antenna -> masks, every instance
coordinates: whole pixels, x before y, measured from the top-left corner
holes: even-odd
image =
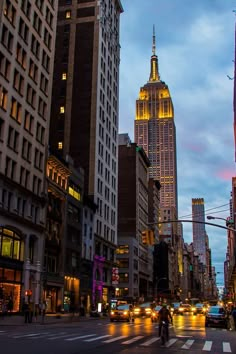
[[[153,55],[156,55],[156,47],[155,32],[155,25],[153,25],[153,40],[152,51]]]

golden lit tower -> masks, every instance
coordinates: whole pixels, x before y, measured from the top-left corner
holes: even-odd
[[[150,177],[159,180],[161,187],[160,203],[162,208],[170,210],[171,217],[177,217],[177,175],[176,152],[176,135],[174,119],[174,110],[169,90],[165,82],[161,81],[158,68],[158,58],[156,53],[155,29],[153,26],[153,39],[150,76],[149,80],[140,90],[139,97],[136,103],[135,132],[135,142],[144,149],[151,163],[150,172]]]

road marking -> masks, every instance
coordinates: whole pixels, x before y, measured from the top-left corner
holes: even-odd
[[[85,340],[85,342],[90,342],[98,340],[104,338],[111,337],[111,335],[104,335],[102,336],[90,339]]]
[[[69,333],[71,334],[60,335],[56,335],[56,337],[54,333],[54,337],[51,337],[47,339],[52,340],[68,337],[69,337],[79,334],[77,333]]]
[[[159,338],[161,337],[156,337],[154,338],[153,338],[141,344],[141,346],[148,346],[153,343],[161,339]]]
[[[42,335],[43,334],[41,333],[30,333],[32,334],[27,334],[21,335],[13,336],[14,339],[19,338],[33,337]],[[49,334],[49,332],[45,332],[47,333],[43,333],[45,336],[45,334]]]
[[[206,341],[204,345],[202,350],[205,351],[211,351],[212,345],[212,341]]]
[[[228,342],[223,342],[223,352],[231,353],[232,351],[231,350],[230,343]]]
[[[97,334],[88,334],[90,335],[86,335],[69,338],[66,338],[65,341],[72,341],[80,339],[82,339],[94,336]]]
[[[121,337],[117,337],[104,341],[102,342],[104,343],[110,343],[123,339],[129,337],[127,336],[119,336]]]
[[[165,345],[165,347],[169,347],[173,345],[177,340],[178,339],[170,339]]]
[[[54,337],[55,335],[55,333],[51,334],[41,334],[38,336],[33,337],[32,339],[36,339],[43,338],[47,337],[47,339],[50,339],[50,337]],[[66,332],[59,332],[58,335],[62,335],[66,334]]]
[[[139,340],[140,339],[141,339],[145,336],[139,336],[135,337],[127,341],[120,343],[125,345],[130,344]]]
[[[194,340],[187,340],[185,344],[180,348],[185,349],[190,349],[190,348],[194,342]]]

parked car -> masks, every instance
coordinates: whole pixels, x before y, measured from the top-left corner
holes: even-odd
[[[156,306],[152,309],[151,316],[151,321],[153,322],[157,322],[159,318],[159,312],[161,309],[163,307],[158,305]]]
[[[181,304],[178,309],[177,312],[179,314],[183,315],[185,313],[194,314],[195,316],[196,312],[196,308],[195,307],[190,305],[191,304]]]
[[[202,303],[197,303],[196,305],[195,303],[196,313],[199,314],[205,314],[207,311],[207,306],[206,306]]]
[[[133,316],[133,306],[130,304],[121,304],[123,305],[118,305],[117,307],[112,309],[110,312],[110,321],[112,322],[116,320],[117,321],[125,321],[129,322],[130,320]]]
[[[211,306],[207,312],[205,318],[205,327],[208,327],[212,325],[215,326],[219,326],[227,329],[228,327],[228,319],[227,314],[225,310],[222,306]]]

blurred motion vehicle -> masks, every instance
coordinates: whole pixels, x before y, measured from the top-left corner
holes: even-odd
[[[181,304],[178,309],[177,312],[177,314],[181,314],[182,315],[186,313],[194,314],[195,316],[196,312],[196,307],[192,306],[189,304]]]
[[[130,304],[121,304],[123,305],[118,305],[117,307],[112,309],[110,312],[110,320],[111,322],[116,321],[125,321],[129,322],[133,316],[133,306]]]
[[[198,303],[195,305],[196,311],[196,313],[199,314],[205,314],[207,311],[207,306],[206,306],[202,303]]]
[[[170,308],[171,315],[179,313],[178,312],[178,310],[181,304],[180,302],[173,302],[175,303],[171,303]]]
[[[227,314],[225,310],[222,306],[211,306],[207,312],[205,318],[205,327],[208,327],[212,325],[218,327],[228,328],[228,318]]]
[[[152,312],[152,309],[154,306],[152,302],[145,302],[147,303],[143,303],[139,305],[134,308],[134,316],[146,316],[150,317]]]
[[[156,306],[152,309],[151,316],[151,321],[153,322],[157,322],[159,319],[159,312],[162,307],[163,306],[156,305],[158,306]]]

